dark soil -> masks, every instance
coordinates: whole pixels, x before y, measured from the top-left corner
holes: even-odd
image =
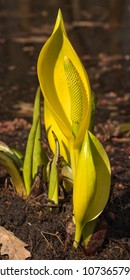
[[[130,187],[129,183],[130,171],[130,145],[127,144],[130,138],[130,134],[129,132],[121,134],[116,122],[115,135],[109,135],[107,140],[105,133],[101,133],[102,129],[102,124],[95,127],[97,136],[101,139],[107,151],[110,158],[112,169],[112,182],[110,199],[106,208],[100,217],[97,227],[87,250],[83,249],[82,242],[77,251],[73,247],[73,241],[72,210],[72,200],[71,195],[66,195],[64,199],[60,201],[59,207],[52,210],[52,211],[48,208],[44,191],[41,195],[31,199],[26,199],[19,197],[11,185],[8,177],[1,170],[0,189],[0,225],[11,231],[19,238],[23,241],[28,244],[27,248],[31,253],[31,259],[114,259],[130,259]],[[7,124],[12,126],[11,132],[4,132],[4,137],[0,136],[5,141],[8,136],[10,137],[10,142],[15,143],[20,139],[21,144],[23,141],[23,130],[27,136],[29,124],[21,119],[19,119],[19,128],[15,127],[15,120]],[[107,132],[111,133],[110,128],[107,127]],[[7,256],[2,256],[1,259],[7,259]],[[18,146],[21,146],[20,142]]]
[[[74,43],[75,39],[80,41],[79,52],[89,75],[92,88],[96,93],[98,97],[98,101],[95,126],[95,134],[100,139],[108,154],[111,162],[112,174],[111,194],[107,205],[100,217],[99,222],[87,250],[83,248],[82,243],[76,251],[73,247],[72,204],[72,199],[71,195],[65,195],[64,199],[60,200],[59,207],[55,208],[51,211],[46,205],[46,197],[44,191],[41,195],[29,200],[19,197],[11,185],[5,170],[0,169],[0,225],[11,231],[19,238],[23,241],[28,244],[27,248],[31,253],[31,259],[113,259],[130,259],[130,130],[123,130],[122,124],[130,122],[130,48],[128,31],[130,14],[130,1],[123,1],[124,5],[124,11],[121,7],[118,11],[122,10],[122,15],[118,14],[107,13],[107,9],[110,13],[110,7],[105,7],[102,1],[101,7],[95,6],[93,10],[90,3],[88,5],[86,15],[84,10],[85,0],[79,10],[82,17],[81,26],[73,15],[74,19],[72,24],[68,23],[67,27]],[[29,30],[19,34],[18,30],[14,30],[12,47],[16,46],[15,51],[23,54],[22,59],[28,60],[26,67],[26,73],[23,77],[23,61],[22,68],[17,71],[17,65],[13,65],[11,60],[7,60],[5,65],[1,67],[1,76],[0,97],[2,101],[0,105],[1,120],[0,121],[0,140],[12,147],[16,147],[24,154],[28,133],[31,125],[32,107],[34,96],[37,86],[37,81],[35,68],[33,64],[42,45],[40,41],[44,34],[47,38],[52,30],[46,27],[46,32],[39,36],[39,41],[35,40],[32,43],[32,33],[28,38]],[[34,21],[35,32],[39,24],[36,20],[39,12],[32,14],[26,19]],[[4,46],[7,34],[0,39],[0,51],[3,55]],[[68,22],[70,20],[68,11],[72,11],[68,3],[64,11]],[[21,83],[20,75],[22,75],[22,82],[27,77],[27,84]],[[0,16],[1,21],[6,16],[6,13],[2,13]],[[0,259],[8,259],[8,256],[0,256]],[[15,74],[17,77],[17,84],[14,83]],[[87,24],[83,28],[83,21]],[[90,40],[87,41],[85,33]],[[56,14],[57,8],[54,9]],[[12,18],[13,25],[15,23]]]

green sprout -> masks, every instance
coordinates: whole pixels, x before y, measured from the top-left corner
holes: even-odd
[[[29,195],[34,179],[38,169],[38,166],[43,165],[45,169],[48,161],[47,158],[46,154],[41,144],[41,141],[40,141],[42,137],[41,132],[41,114],[40,107],[41,109],[40,92],[40,88],[39,86],[36,95],[34,106],[33,120],[32,125],[28,138],[25,155],[23,167],[23,176],[27,195]]]
[[[41,133],[41,112],[40,110],[41,106],[40,87],[38,87],[36,94],[34,105],[33,120],[31,129],[29,134],[26,148],[25,157],[23,157],[23,156],[20,152],[13,148],[9,148],[5,143],[1,142],[0,143],[0,165],[4,167],[7,171],[11,177],[14,186],[17,192],[21,195],[27,196],[31,193],[31,188],[33,184],[38,171],[38,166],[43,165],[45,169],[47,164],[48,160],[47,156],[42,146],[41,141],[42,136]]]

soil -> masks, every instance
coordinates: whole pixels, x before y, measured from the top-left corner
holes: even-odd
[[[46,204],[46,198],[44,190],[42,194],[32,199],[25,199],[21,197],[16,193],[11,184],[9,178],[4,169],[0,168],[0,225],[11,231],[19,238],[27,244],[27,248],[31,253],[30,259],[34,260],[53,259],[121,259],[127,260],[130,259],[130,128],[124,126],[124,123],[130,123],[130,81],[129,77],[130,65],[130,58],[129,37],[124,43],[122,33],[127,32],[129,23],[130,1],[124,1],[125,5],[125,20],[119,24],[118,16],[115,15],[115,22],[106,13],[105,21],[101,16],[104,6],[93,10],[88,6],[89,12],[84,13],[83,5],[81,10],[83,19],[86,19],[86,26],[77,25],[75,18],[72,25],[67,25],[68,29],[74,41],[76,33],[83,47],[79,46],[79,50],[81,57],[89,75],[92,88],[96,93],[98,100],[95,124],[95,135],[99,138],[106,150],[110,159],[112,172],[111,194],[107,205],[100,217],[97,226],[87,249],[85,250],[81,243],[78,249],[73,248],[72,201],[71,194],[65,195],[64,199],[60,200],[59,206],[50,210]],[[31,123],[32,108],[34,93],[37,86],[37,82],[35,69],[31,67],[33,78],[29,79],[26,88],[23,84],[17,85],[12,84],[12,76],[17,74],[14,67],[8,64],[8,78],[11,72],[11,79],[7,82],[1,80],[1,101],[0,139],[11,147],[15,147],[23,153],[25,152],[26,143]],[[34,52],[35,46],[32,42],[32,37],[28,43],[25,35],[22,47],[22,51],[27,52],[28,56],[32,58],[32,51],[35,59],[40,45]],[[92,38],[87,44],[84,34],[86,29],[88,36]],[[111,36],[111,44],[106,44],[105,38]],[[4,35],[1,40],[1,51],[4,43]],[[0,259],[8,259],[8,255],[0,256]],[[95,51],[91,49],[92,42],[96,47]],[[68,5],[65,14],[68,20],[67,12],[70,8]],[[1,72],[3,77],[5,72],[2,68]],[[99,37],[104,44],[101,46]],[[8,95],[8,105],[5,101]],[[23,38],[21,33],[21,37],[17,36],[17,39]],[[120,34],[121,38],[114,38]],[[98,40],[97,47],[94,40]],[[29,72],[26,77],[31,77]],[[89,54],[86,55],[86,47]],[[95,32],[97,38],[93,37]],[[29,89],[31,94],[27,95]],[[0,14],[2,19],[4,14]],[[32,86],[30,86],[32,80]]]
[[[128,132],[121,134],[119,128],[115,135],[109,135],[109,140],[104,133],[101,133],[102,125],[97,125],[95,130],[97,135],[101,140],[110,158],[112,170],[112,182],[110,199],[105,209],[101,215],[96,229],[87,250],[83,248],[82,243],[76,251],[73,247],[73,241],[72,210],[72,199],[71,194],[65,196],[63,200],[60,201],[59,206],[51,211],[47,206],[45,193],[28,200],[21,197],[17,194],[10,183],[9,179],[6,174],[3,174],[3,170],[1,170],[0,189],[0,225],[11,231],[19,238],[27,244],[28,244],[27,248],[31,253],[31,259],[116,259],[130,259],[130,194],[129,179],[130,173],[129,169],[130,165],[130,147],[128,143],[130,137],[130,133]],[[23,141],[22,136],[23,132],[27,135],[29,130],[27,122],[22,119],[19,119],[19,128],[15,127],[15,121],[9,122],[7,126],[13,124],[10,133],[8,127],[6,133],[4,125],[4,140],[8,137],[10,137],[12,144],[19,139],[22,144]],[[7,259],[7,256],[1,256],[0,259]]]

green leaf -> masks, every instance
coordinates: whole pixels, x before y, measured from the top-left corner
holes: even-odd
[[[87,223],[88,223],[96,219],[101,213],[104,209],[107,203],[109,196],[110,192],[111,180],[111,174],[110,163],[107,155],[101,143],[92,133],[88,131],[85,136],[79,157],[79,161],[77,166],[77,170],[74,181],[74,194],[73,196],[74,212],[76,224],[76,230],[74,246],[77,247],[83,232],[84,225],[87,229]]]
[[[100,215],[106,205],[110,194],[111,178],[111,169],[109,159],[106,152],[104,148],[98,139],[90,132],[89,133],[90,141],[91,145],[91,149],[92,153],[97,176],[96,177],[96,185],[95,194],[91,203],[89,207],[87,212],[86,219],[89,221],[94,219]]]
[[[27,195],[29,195],[33,180],[32,175],[32,170],[33,156],[33,152],[35,137],[38,121],[38,118],[33,124],[29,134],[27,143],[25,155],[23,167],[23,176],[26,189],[27,193]]]
[[[4,152],[4,154],[5,154],[11,158],[14,162],[14,163],[19,170],[22,169],[23,163],[23,156],[19,151],[14,148],[11,148],[4,143],[5,142],[0,141],[0,151]]]
[[[15,188],[17,192],[21,195],[26,195],[26,193],[23,181],[17,168],[14,163],[13,159],[11,159],[11,157],[4,153],[5,152],[0,151],[0,163],[7,171],[11,177]]]
[[[83,227],[85,226],[86,222],[86,217],[88,210],[88,209],[92,202],[96,189],[96,173],[93,156],[92,156],[90,143],[90,139],[88,131],[87,131],[84,139],[78,161],[77,168],[74,180],[73,202],[74,208],[74,214],[76,226],[76,231],[75,236],[74,247],[77,247],[79,242],[81,238]]]
[[[23,173],[24,181],[27,193],[27,196],[30,192],[30,191],[32,184],[34,175],[33,171],[34,172],[38,167],[39,157],[40,159],[39,148],[41,152],[41,148],[42,149],[40,141],[39,140],[38,141],[39,135],[41,140],[40,129],[39,130],[40,125],[40,88],[38,87],[36,94],[34,105],[33,117],[33,121],[32,125],[28,138],[25,155],[23,169]],[[34,169],[33,162],[34,148],[35,144],[38,148],[38,154],[36,158],[34,159],[35,163],[35,170]],[[38,138],[36,136],[37,133]],[[35,153],[37,152],[35,149]],[[34,142],[36,141],[37,143]],[[36,162],[37,159],[37,164]]]
[[[46,153],[41,144],[41,121],[39,118],[36,129],[34,145],[33,149],[32,170],[32,178],[33,180],[36,174],[37,174],[38,166],[43,165],[44,171],[43,170],[44,178],[45,180],[45,171],[47,166],[48,160]]]

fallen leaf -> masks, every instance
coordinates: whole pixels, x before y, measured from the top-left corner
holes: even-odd
[[[7,254],[9,256],[9,260],[24,260],[29,257],[30,257],[30,252],[23,247],[27,246],[27,244],[22,241],[15,236],[12,232],[5,229],[4,227],[0,226],[0,243],[2,244],[1,251],[1,255],[3,255]]]

